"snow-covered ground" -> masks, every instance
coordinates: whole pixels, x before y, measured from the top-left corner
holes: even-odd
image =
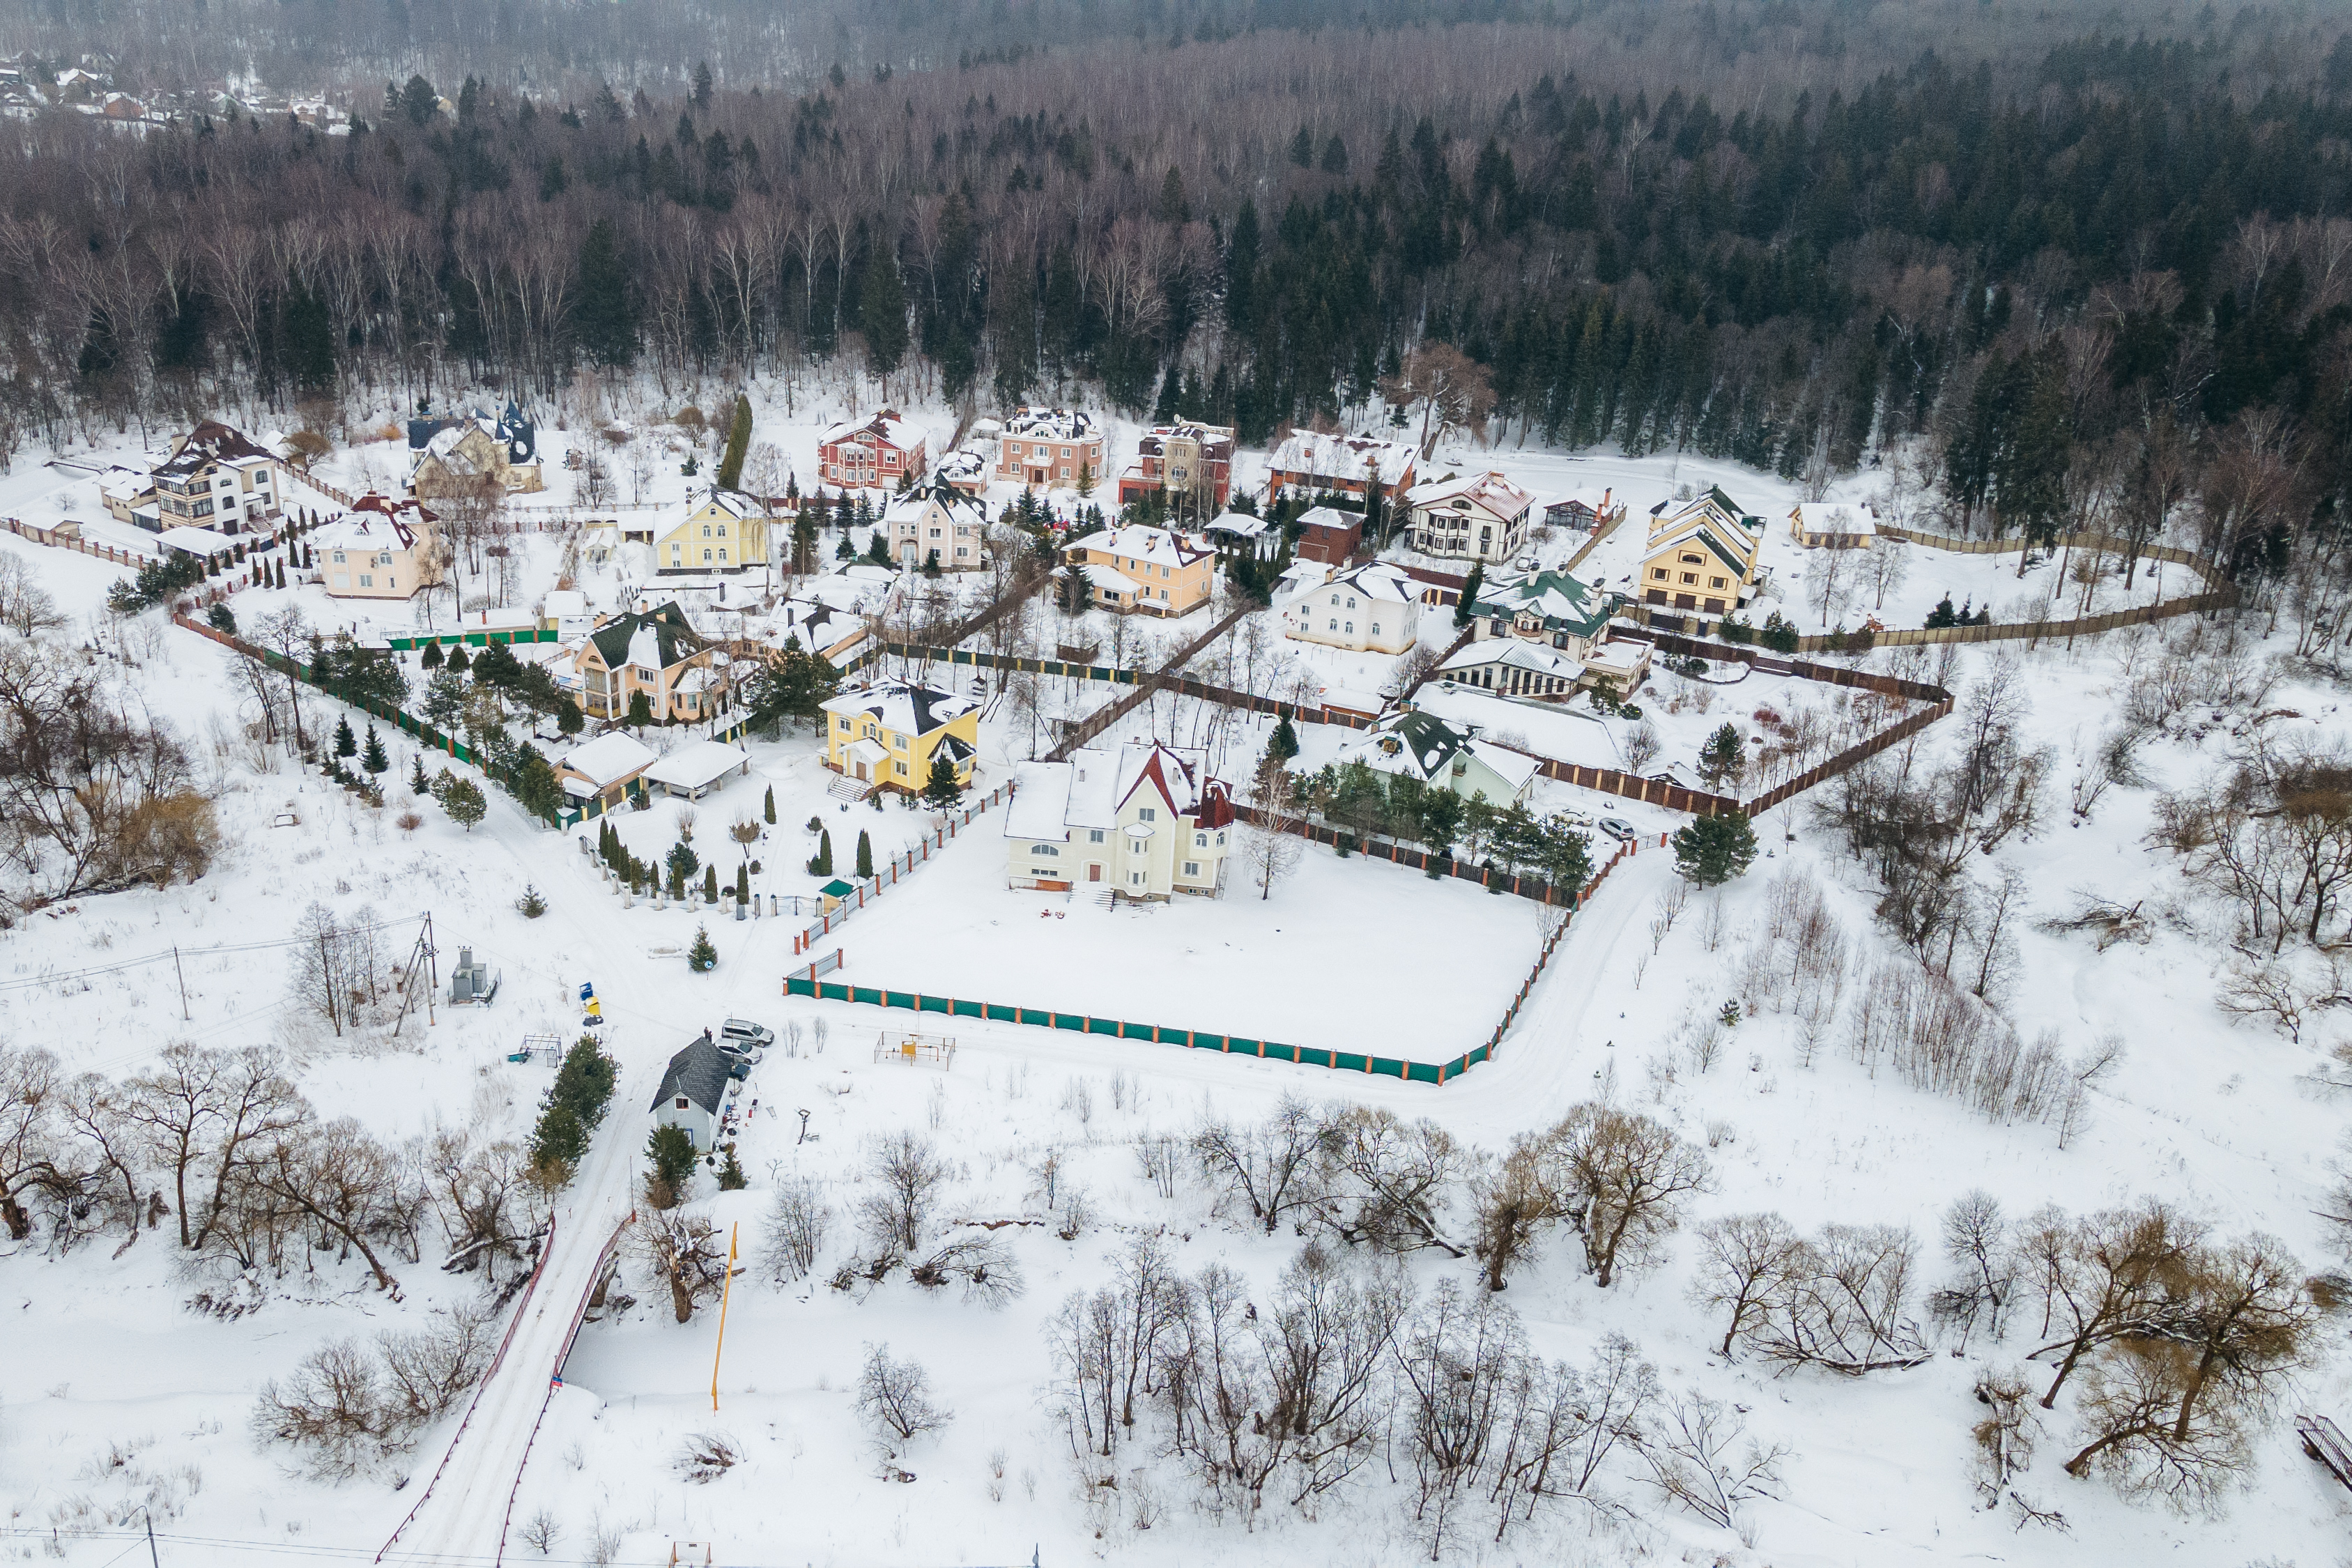
[[[2340,1553],[2347,1500],[2297,1450],[2284,1415],[2352,1406],[2352,1368],[2333,1320],[2217,1512],[2181,1515],[2059,1469],[2081,1440],[2075,1394],[2042,1415],[2039,1453],[2013,1487],[2064,1529],[1985,1508],[1970,1479],[1975,1380],[2039,1343],[2023,1320],[2002,1342],[1940,1334],[1927,1363],[1853,1380],[1720,1359],[1721,1315],[1690,1301],[1700,1219],[1774,1208],[1808,1231],[1828,1222],[1906,1226],[1922,1243],[1916,1291],[1942,1282],[1939,1220],[1953,1194],[1982,1186],[2015,1217],[2053,1201],[2078,1212],[2159,1194],[2231,1232],[2275,1232],[2310,1273],[2338,1263],[2323,1220],[2342,1116],[2309,1082],[2348,1031],[2337,1009],[2315,1010],[2297,1039],[2215,1005],[2234,933],[2150,837],[2158,799],[2245,753],[2245,711],[2144,744],[2144,784],[2112,786],[2086,821],[2069,819],[2066,786],[2137,673],[2165,661],[2167,627],[2054,647],[1959,649],[1953,683],[1964,696],[2002,657],[2018,659],[2030,705],[2022,738],[2053,752],[2043,826],[1979,859],[2024,879],[2012,978],[1990,988],[2021,1035],[2124,1046],[2080,1130],[1996,1123],[1848,1055],[1853,1006],[1885,967],[1915,963],[1872,916],[1878,891],[1800,800],[1761,826],[1766,853],[1748,877],[1664,920],[1672,857],[1650,852],[1622,865],[1564,940],[1495,1061],[1441,1089],[961,1018],[951,1071],[870,1060],[876,1032],[909,1016],[779,996],[799,922],[620,906],[568,836],[534,827],[499,793],[470,835],[394,789],[382,814],[246,739],[232,655],[186,632],[89,622],[119,569],[0,533],[0,552],[22,561],[189,745],[226,845],[200,881],[79,898],[0,931],[0,1041],[54,1049],[70,1073],[140,1071],[167,1041],[279,1047],[312,1103],[396,1143],[445,1125],[522,1136],[548,1075],[503,1059],[525,1034],[573,1028],[577,984],[593,980],[623,1069],[621,1098],[569,1198],[583,1237],[628,1193],[655,1078],[688,1037],[731,1014],[803,1032],[753,1069],[737,1194],[699,1176],[691,1202],[753,1256],[733,1285],[713,1411],[714,1311],[681,1325],[634,1253],[622,1276],[634,1304],[586,1327],[530,1452],[513,1516],[560,1521],[551,1559],[667,1563],[673,1541],[715,1541],[719,1562],[1389,1562],[1418,1557],[1404,1492],[1378,1464],[1311,1511],[1272,1504],[1252,1528],[1193,1507],[1193,1483],[1144,1444],[1121,1449],[1118,1507],[1079,1485],[1048,1395],[1050,1321],[1069,1296],[1106,1283],[1135,1236],[1161,1235],[1181,1270],[1223,1263],[1263,1306],[1302,1240],[1223,1216],[1189,1169],[1165,1196],[1138,1157],[1145,1140],[1269,1113],[1286,1094],[1393,1108],[1491,1154],[1595,1097],[1657,1117],[1706,1153],[1713,1176],[1655,1268],[1598,1289],[1561,1226],[1505,1293],[1539,1354],[1581,1362],[1608,1333],[1633,1337],[1664,1384],[1735,1404],[1759,1441],[1787,1446],[1778,1485],[1722,1531],[1664,1501],[1622,1454],[1602,1477],[1614,1523],[1573,1502],[1447,1561],[1894,1564],[2332,1562]],[[142,1507],[177,1564],[373,1555],[439,1461],[457,1418],[350,1482],[309,1479],[247,1430],[257,1389],[323,1343],[419,1324],[481,1287],[441,1270],[431,1232],[394,1304],[328,1248],[245,1284],[184,1266],[168,1221],[115,1256],[120,1232],[65,1253],[0,1242],[9,1353],[0,1357],[0,1554],[100,1567],[143,1552]],[[852,980],[1427,1058],[1485,1037],[1533,955],[1533,906],[1318,849],[1274,895],[1112,913],[1003,888],[1000,829],[990,816],[839,931]],[[444,969],[468,944],[505,974],[498,1004],[337,1037],[289,998],[281,942],[311,900],[400,921],[430,910]],[[859,1245],[851,1218],[871,1137],[913,1130],[950,1158],[941,1234],[997,1237],[1026,1287],[998,1310],[908,1281],[828,1283]],[[864,827],[884,855],[922,828],[922,814],[833,802],[811,737],[750,742],[754,772],[695,807],[697,848],[731,869],[726,827],[774,788],[778,820],[756,847],[761,891],[806,892],[811,816],[828,825],[839,869]],[[467,1478],[403,1546],[486,1560],[545,1385],[549,1318],[530,1317],[457,1464]],[[1777,878],[1814,883],[1847,955],[1843,1010],[1816,1050],[1765,975]],[[1540,493],[1620,482],[1637,514],[1683,483],[1716,483],[1777,520],[1778,481],[1695,460],[1586,458],[1504,449],[1495,463]],[[921,1362],[954,1421],[884,1468],[852,1405],[867,1345]],[[1640,698],[1675,764],[1717,724],[1796,701],[1761,677],[1712,691],[1661,673]],[[800,1174],[825,1183],[835,1226],[814,1275],[780,1289],[761,1265],[761,1223],[777,1183]],[[1246,775],[1265,728],[1158,698],[1114,731],[1213,744],[1227,776]],[[2273,742],[2343,741],[2342,688],[2300,666],[2265,697]],[[1534,743],[1591,744],[1593,719],[1426,688],[1431,707]],[[47,523],[89,479],[25,463],[0,479],[0,510]],[[2144,945],[2043,929],[2092,891],[2149,913]],[[983,786],[1036,743],[1033,721],[1003,702],[982,728]],[[1670,814],[1540,783],[1538,799],[1671,828]],[[760,430],[809,473],[821,409],[770,421]],[[684,1444],[722,1435],[741,1458],[706,1485],[680,1469]],[[641,856],[676,840],[677,805],[615,818]],[[1423,1296],[1475,1267],[1424,1250],[1403,1266]],[[233,1318],[188,1310],[196,1293],[247,1292],[258,1309]],[[698,976],[679,953],[706,921],[720,962]],[[1348,732],[1307,725],[1300,765],[1316,765]],[[2015,558],[1976,556],[2002,604]],[[1923,763],[1958,743],[1951,721],[1919,741]],[[1719,1033],[1708,1024],[1736,996],[1756,1010]],[[538,921],[513,908],[526,883],[550,900]],[[1167,1505],[1139,1530],[1134,1500]],[[1068,689],[1074,706],[1125,689]]]

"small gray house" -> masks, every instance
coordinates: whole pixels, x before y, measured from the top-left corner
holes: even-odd
[[[656,1125],[682,1126],[698,1152],[707,1152],[713,1146],[720,1111],[730,1085],[730,1062],[707,1035],[691,1042],[671,1058],[651,1108]]]

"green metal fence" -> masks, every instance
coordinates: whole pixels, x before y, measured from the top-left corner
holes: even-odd
[[[495,629],[439,635],[391,637],[385,640],[393,651],[412,651],[431,644],[448,645],[461,642],[471,647],[484,647],[492,644],[521,644],[551,643],[561,640],[559,632],[551,627]]]

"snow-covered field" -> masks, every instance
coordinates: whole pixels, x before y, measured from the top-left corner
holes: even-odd
[[[52,1049],[69,1074],[142,1071],[169,1041],[276,1047],[322,1116],[352,1116],[393,1147],[446,1126],[522,1137],[549,1076],[503,1058],[527,1033],[576,1030],[576,986],[594,982],[622,1077],[614,1110],[559,1209],[558,1251],[457,1458],[402,1553],[488,1560],[519,1470],[513,1521],[556,1520],[548,1561],[667,1562],[675,1541],[714,1541],[719,1563],[1386,1563],[1430,1556],[1385,1457],[1321,1500],[1221,1515],[1148,1434],[1082,1477],[1054,1397],[1053,1320],[1069,1296],[1110,1283],[1139,1237],[1159,1237],[1183,1274],[1222,1264],[1266,1314],[1303,1237],[1250,1223],[1186,1163],[1164,1185],[1146,1167],[1160,1139],[1268,1116],[1286,1095],[1423,1115],[1488,1156],[1593,1099],[1655,1118],[1704,1156],[1710,1174],[1653,1266],[1598,1288],[1568,1226],[1549,1225],[1504,1294],[1537,1353],[1583,1364],[1610,1334],[1633,1339],[1665,1390],[1723,1401],[1779,1458],[1776,1480],[1722,1528],[1666,1500],[1623,1447],[1592,1485],[1490,1545],[1491,1522],[1445,1545],[1445,1562],[1838,1564],[2333,1563],[2341,1553],[2347,1500],[2297,1448],[2287,1415],[2352,1407],[2340,1319],[2323,1320],[2293,1381],[2250,1429],[2247,1469],[2210,1510],[2178,1511],[2060,1468],[2084,1440],[2084,1385],[2070,1382],[2009,1490],[2064,1523],[2032,1522],[1972,1480],[1978,1378],[2014,1367],[2046,1386],[2038,1302],[1964,1340],[1928,1317],[1948,1204],[1981,1187],[2015,1220],[2050,1202],[2079,1213],[2159,1195],[2228,1234],[2273,1232],[2307,1274],[2341,1265],[2326,1210],[2342,1108],[2314,1084],[2348,1033],[2340,1007],[2308,1008],[2299,1037],[2216,1005],[2239,937],[2230,915],[2152,841],[2159,798],[2267,745],[2342,743],[2341,685],[2301,664],[2259,695],[2210,696],[2138,748],[2138,773],[2074,817],[2068,793],[2135,679],[2187,661],[2177,624],[2060,647],[1959,649],[1952,682],[1964,701],[2004,658],[2018,661],[2021,742],[2051,752],[2041,824],[1969,861],[1980,887],[2015,870],[2021,902],[1985,989],[2018,1034],[2071,1054],[2121,1042],[2077,1125],[1992,1120],[1850,1052],[1860,1002],[1917,964],[1873,914],[1881,891],[1801,799],[1773,817],[1749,875],[1666,916],[1672,857],[1634,857],[1578,918],[1495,1060],[1442,1089],[961,1018],[952,1071],[870,1060],[876,1031],[909,1016],[779,996],[798,922],[619,906],[569,837],[534,827],[499,792],[470,835],[394,787],[381,814],[247,737],[232,655],[186,632],[96,621],[113,567],[0,534],[123,680],[186,742],[225,847],[197,882],[80,896],[0,931],[0,1045]],[[416,1327],[481,1291],[477,1275],[446,1273],[432,1226],[394,1302],[333,1246],[244,1278],[184,1262],[170,1218],[125,1247],[120,1228],[59,1254],[44,1233],[0,1247],[0,1555],[99,1567],[142,1554],[150,1515],[171,1563],[372,1557],[415,1501],[457,1431],[456,1413],[350,1480],[318,1480],[247,1430],[257,1390],[327,1343]],[[1486,1037],[1536,949],[1533,906],[1318,849],[1273,895],[1119,912],[1003,889],[1001,830],[990,816],[840,931],[851,980],[1430,1059]],[[698,1175],[690,1205],[743,1245],[712,1410],[713,1309],[680,1325],[638,1251],[625,1250],[617,1304],[585,1327],[535,1438],[530,1431],[600,1226],[630,1204],[656,1079],[684,1040],[730,1014],[802,1031],[751,1072],[738,1193]],[[1935,1352],[1918,1365],[1852,1378],[1719,1355],[1723,1312],[1693,1301],[1705,1219],[1769,1208],[1809,1233],[1829,1223],[1906,1226],[1919,1243],[1908,1314]],[[504,972],[497,1005],[337,1036],[290,995],[285,941],[310,902],[382,916],[396,958],[428,910],[444,973],[464,945]],[[932,1142],[950,1164],[934,1235],[1000,1241],[1024,1288],[997,1308],[891,1277],[831,1283],[855,1255],[871,1140],[904,1131]],[[885,855],[922,828],[921,814],[832,802],[812,738],[751,742],[753,773],[697,806],[696,846],[731,869],[726,826],[775,789],[778,820],[757,847],[761,892],[804,893],[813,815],[845,868],[862,827]],[[1768,518],[1786,512],[1777,480],[1697,462],[1500,451],[1496,465],[1541,492],[1619,482],[1638,513],[1682,483],[1719,482]],[[883,1458],[853,1405],[868,1346],[923,1364],[950,1425]],[[1674,708],[1682,678],[1659,675],[1641,698],[1675,764],[1717,723],[1790,703],[1761,676]],[[1809,886],[1822,901],[1811,948],[1842,954],[1843,984],[1812,1045],[1772,910]],[[834,1222],[812,1275],[772,1283],[762,1222],[780,1183],[819,1181]],[[1229,777],[1246,774],[1265,730],[1156,699],[1116,731],[1215,742]],[[1426,688],[1431,707],[1530,741],[1591,745],[1593,720]],[[0,511],[53,521],[89,479],[26,464],[0,479]],[[2093,893],[2143,910],[2139,938],[2110,947],[2042,925]],[[983,786],[1035,744],[1032,720],[1002,704],[982,728]],[[759,431],[808,473],[823,408],[770,420]],[[1668,814],[1542,784],[1538,799],[1670,829]],[[1420,1300],[1476,1267],[1425,1248],[1399,1265]],[[677,805],[616,818],[641,856],[675,841]],[[680,1456],[713,1436],[738,1462],[699,1483]],[[707,921],[719,963],[695,975],[679,954]],[[2328,955],[2289,944],[2307,990],[2328,986]],[[1905,595],[1972,592],[1913,563]],[[1921,766],[1950,754],[1959,723],[1922,735]],[[2014,558],[1972,557],[2002,604]],[[1466,1184],[1445,1200],[1453,1234],[1474,1230]],[[1306,726],[1304,766],[1346,738]],[[198,1292],[251,1306],[238,1316],[189,1310]],[[527,883],[550,901],[536,921],[513,907]]]

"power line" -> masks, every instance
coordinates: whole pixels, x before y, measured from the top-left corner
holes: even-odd
[[[99,977],[179,959],[274,950],[304,944],[309,939],[298,936],[265,942],[219,945],[204,949],[176,948],[141,957],[76,971],[47,971],[34,975],[0,981],[0,992],[35,988],[69,981]],[[357,935],[402,928],[420,921],[425,917],[421,914],[380,921],[369,926],[342,928],[345,934]]]

